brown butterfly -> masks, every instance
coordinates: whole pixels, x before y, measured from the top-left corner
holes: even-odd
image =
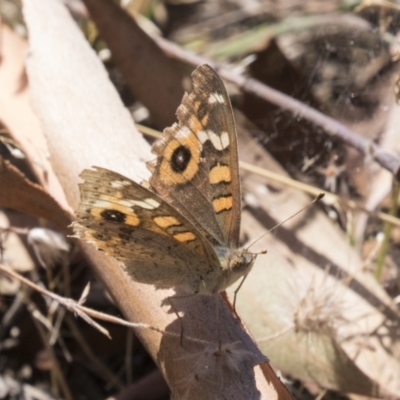
[[[161,286],[183,287],[195,294],[215,294],[223,290],[239,278],[248,274],[257,256],[244,249],[238,249],[239,241],[241,202],[236,130],[230,101],[221,78],[209,65],[202,65],[192,73],[193,89],[190,94],[185,94],[177,111],[178,123],[164,130],[162,138],[153,145],[152,152],[158,157],[147,165],[152,173],[148,189],[115,172],[97,167],[92,170],[84,170],[81,176],[85,181],[80,185],[81,201],[73,227],[76,236],[94,245],[121,262],[134,281]]]

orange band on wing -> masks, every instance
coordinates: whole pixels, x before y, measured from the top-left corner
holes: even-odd
[[[230,168],[226,165],[222,165],[218,163],[218,164],[211,169],[209,175],[209,180],[210,184],[217,184],[221,182],[231,182],[231,173]]]
[[[157,226],[158,225],[160,227],[165,229],[170,227],[173,226],[178,226],[182,224],[178,219],[172,216],[156,216],[158,217],[154,217],[153,220]]]
[[[233,201],[233,200],[232,196],[222,196],[213,200],[213,207],[215,212],[218,213],[223,211],[232,209]]]
[[[196,237],[192,232],[188,231],[186,232],[184,232],[178,233],[174,235],[173,236],[174,239],[180,242],[187,242],[192,241],[196,239]]]

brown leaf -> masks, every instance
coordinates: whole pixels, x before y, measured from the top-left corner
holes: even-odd
[[[68,232],[67,226],[71,223],[71,216],[68,211],[62,209],[59,203],[52,197],[40,186],[30,181],[16,168],[8,162],[0,158],[0,187],[4,189],[0,191],[0,205],[31,215],[44,218],[53,223],[63,231]]]

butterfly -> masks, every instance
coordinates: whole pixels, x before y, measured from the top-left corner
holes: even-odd
[[[241,197],[236,130],[231,104],[222,80],[209,65],[201,65],[192,74],[193,89],[190,93],[186,93],[177,111],[178,122],[164,130],[162,137],[153,144],[152,151],[156,158],[147,164],[152,174],[145,187],[117,173],[100,167],[84,170],[80,176],[85,180],[80,186],[81,200],[72,226],[76,237],[93,244],[98,248],[119,261],[133,280],[143,283],[167,287],[180,287],[193,294],[213,295],[218,293],[249,273],[257,256],[246,249],[239,249],[239,240],[241,209]]]

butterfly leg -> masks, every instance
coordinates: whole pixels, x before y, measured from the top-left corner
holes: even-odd
[[[244,282],[248,275],[247,273],[246,275],[244,275],[238,287],[235,289],[234,294],[233,305],[233,309],[236,315],[236,303],[237,295]]]

